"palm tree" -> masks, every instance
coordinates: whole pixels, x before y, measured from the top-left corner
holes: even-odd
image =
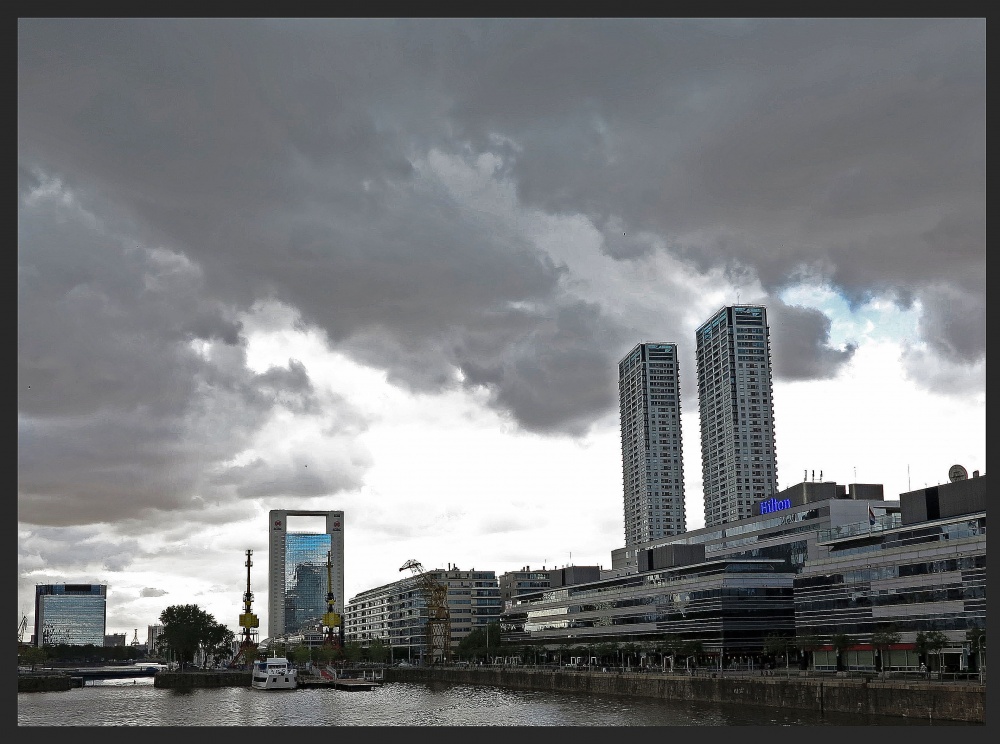
[[[816,634],[804,634],[796,637],[794,642],[796,647],[802,652],[803,659],[806,663],[806,667],[808,667],[808,655],[822,645],[821,639]]]

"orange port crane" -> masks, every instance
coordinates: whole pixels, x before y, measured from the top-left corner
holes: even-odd
[[[340,615],[334,611],[334,603],[335,599],[333,591],[332,574],[332,551],[327,552],[327,573],[328,591],[326,596],[327,610],[322,619],[322,625],[326,628],[323,647],[336,649],[342,647],[342,637],[343,629]]]
[[[438,581],[432,573],[426,572],[419,561],[410,559],[399,570],[410,569],[413,576],[417,577],[417,584],[423,596],[426,609],[425,644],[431,663],[447,662],[451,660],[451,634],[450,617],[447,601],[447,584]]]
[[[251,611],[254,596],[251,591],[250,576],[250,568],[253,564],[251,558],[253,551],[249,548],[246,552],[247,559],[245,564],[247,569],[247,579],[246,590],[243,596],[244,611],[239,617],[239,622],[243,629],[242,638],[240,645],[230,664],[230,668],[242,668],[248,660],[248,651],[257,649],[257,644],[255,638],[257,633],[255,629],[259,627],[259,618]]]

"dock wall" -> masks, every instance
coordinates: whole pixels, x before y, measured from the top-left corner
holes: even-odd
[[[201,672],[196,671],[174,672],[160,671],[153,677],[154,687],[176,689],[241,686],[251,687],[252,672],[246,671],[212,671]]]
[[[950,720],[985,724],[985,686],[978,684],[856,679],[752,677],[735,678],[638,673],[612,673],[479,667],[461,668],[414,668],[386,668],[384,681],[443,682],[459,684],[492,685],[514,689],[559,691],[661,699],[804,709],[817,711],[896,716],[934,720]]]

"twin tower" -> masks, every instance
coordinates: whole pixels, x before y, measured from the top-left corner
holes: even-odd
[[[706,528],[754,515],[755,505],[776,495],[777,483],[770,347],[766,308],[755,305],[724,306],[696,330],[696,345],[705,521]],[[619,362],[619,384],[625,532],[625,546],[637,545],[686,531],[678,351],[676,343],[640,343]]]

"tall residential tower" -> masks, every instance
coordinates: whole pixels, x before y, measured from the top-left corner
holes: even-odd
[[[696,330],[696,344],[705,522],[708,527],[749,517],[759,513],[756,504],[777,494],[777,475],[769,334],[766,312],[764,306],[739,305],[723,307]]]
[[[680,420],[679,375],[676,344],[667,343],[640,343],[621,360],[619,367],[621,442],[623,477],[625,543],[629,547],[665,536],[679,534],[686,530],[684,496],[683,464]]]

